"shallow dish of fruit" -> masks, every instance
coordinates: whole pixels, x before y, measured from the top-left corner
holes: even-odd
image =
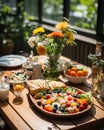
[[[86,112],[91,108],[92,104],[91,95],[87,94],[83,91],[79,89],[72,87],[64,85],[65,86],[55,86],[54,88],[48,87],[50,88],[46,87],[46,88],[44,87],[40,89],[35,89],[35,87],[29,87],[29,94],[32,101],[37,108],[44,113],[50,115],[50,116],[61,117],[70,117],[78,115],[80,115]]]
[[[91,73],[91,69],[88,67],[80,65],[75,65],[77,66],[73,66],[69,67],[65,72],[64,70],[64,75],[68,78],[70,82],[77,84],[85,82],[87,78],[88,78]]]

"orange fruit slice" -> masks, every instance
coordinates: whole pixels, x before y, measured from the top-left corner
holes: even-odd
[[[14,87],[14,91],[22,91],[24,89],[24,85],[22,84],[16,84]]]

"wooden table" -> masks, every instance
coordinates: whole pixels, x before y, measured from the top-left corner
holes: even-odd
[[[0,113],[8,125],[9,125],[10,129],[14,130],[18,129],[19,130],[89,130],[94,128],[94,130],[98,130],[103,127],[104,127],[104,104],[100,104],[94,97],[93,100],[94,104],[90,110],[84,114],[75,118],[57,118],[48,116],[40,112],[33,104],[30,99],[27,88],[26,87],[22,93],[23,101],[24,102],[20,105],[17,105],[13,104],[13,100],[15,97],[15,95],[11,90],[9,96],[9,100],[2,102],[0,102]],[[86,92],[90,92],[90,87],[84,84],[76,85],[68,83],[68,85],[70,85],[81,89],[85,91]],[[9,71],[11,71],[10,69]]]

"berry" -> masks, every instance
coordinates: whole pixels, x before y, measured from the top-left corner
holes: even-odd
[[[88,104],[89,103],[85,102],[81,104],[86,108],[87,108]]]
[[[72,100],[72,97],[68,96],[67,100],[68,98],[68,101],[70,101]]]
[[[78,99],[76,98],[73,99],[76,103]]]
[[[47,94],[46,97],[46,99],[49,99],[51,97],[50,94]]]
[[[68,107],[70,106],[70,103],[66,103],[65,106]]]
[[[82,105],[79,106],[79,111],[82,111],[86,108]]]
[[[79,90],[78,89],[77,94],[81,94],[83,93]]]

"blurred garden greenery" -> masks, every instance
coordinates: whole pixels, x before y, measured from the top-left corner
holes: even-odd
[[[69,15],[70,23],[71,24],[75,26],[80,27],[84,29],[96,30],[96,26],[97,12],[97,0],[70,0],[69,10],[70,9]],[[56,0],[58,1],[54,0],[50,1],[51,0],[45,0],[44,3],[44,17],[48,18],[54,20],[52,19],[60,21],[59,17],[60,19],[62,15],[62,11],[63,7],[62,8],[63,2],[63,0]]]
[[[13,40],[14,43],[20,39],[22,38],[25,42],[27,40],[31,31],[31,29],[32,25],[33,27],[32,22],[29,21],[34,20],[34,17],[32,16],[28,16],[26,12],[24,10],[24,2],[18,2],[17,7],[16,9],[16,7],[12,7],[8,5],[1,0],[0,1],[0,42],[3,42],[1,41],[5,39],[9,39]],[[4,47],[3,43],[0,43],[0,46],[1,48]]]

